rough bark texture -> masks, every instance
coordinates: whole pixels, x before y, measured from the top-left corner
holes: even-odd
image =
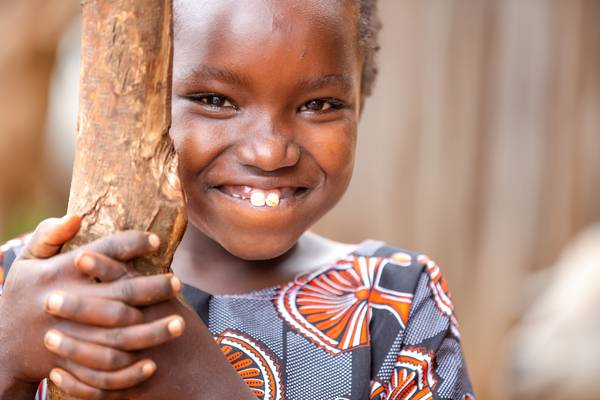
[[[91,0],[82,2],[83,20],[80,97],[76,154],[68,212],[83,216],[82,229],[76,238],[65,247],[64,251],[120,230],[135,229],[157,233],[161,238],[161,250],[154,256],[137,260],[133,265],[142,272],[149,274],[167,271],[186,224],[184,204],[177,174],[177,159],[169,136],[172,48],[172,0]],[[50,398],[54,400],[71,398],[50,387]]]

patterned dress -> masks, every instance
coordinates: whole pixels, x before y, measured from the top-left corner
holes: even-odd
[[[212,295],[190,286],[184,286],[183,294],[209,328],[224,354],[257,398],[263,400],[361,400],[474,399],[462,354],[457,323],[447,286],[438,266],[425,256],[388,246],[380,242],[367,241],[351,254],[314,272],[301,275],[288,284],[241,295]],[[23,243],[17,240],[1,248],[0,263],[6,273]],[[45,384],[41,384],[37,398],[45,399]]]

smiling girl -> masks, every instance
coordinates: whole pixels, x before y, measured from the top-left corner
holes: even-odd
[[[32,399],[37,383],[47,375],[61,390],[84,399],[142,398],[159,399],[468,399],[472,397],[448,290],[437,265],[425,256],[372,241],[354,245],[330,241],[308,231],[343,195],[351,179],[360,113],[375,76],[374,56],[378,29],[374,0],[180,0],[175,2],[175,50],[173,66],[172,136],[180,163],[179,173],[185,194],[189,225],[171,266],[173,273],[143,278],[128,270],[124,262],[156,250],[159,238],[143,232],[122,232],[66,254],[57,255],[59,248],[79,230],[79,216],[44,221],[29,240],[3,247],[3,266],[7,274],[0,305],[0,392],[5,399]]]

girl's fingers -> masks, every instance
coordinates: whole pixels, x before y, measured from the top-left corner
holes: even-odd
[[[76,256],[75,261],[76,268],[83,273],[102,282],[111,282],[117,280],[126,275],[130,274],[130,272],[124,264],[101,254],[89,251],[83,251]]]
[[[33,258],[43,259],[48,258],[57,254],[63,244],[75,236],[80,227],[81,219],[78,215],[67,215],[59,219],[55,218],[46,219],[39,224],[29,241],[20,254],[20,259],[35,259]]]
[[[160,247],[160,239],[156,234],[131,230],[119,232],[113,235],[101,238],[82,247],[83,249],[99,253],[116,260],[121,261],[129,261],[137,257],[143,256],[155,251]]]
[[[143,276],[94,285],[87,286],[85,296],[77,295],[61,291],[55,291],[49,294],[45,301],[45,308],[48,313],[61,318],[86,324],[107,327],[117,327],[138,324],[144,321],[143,313],[137,308],[132,306],[142,306],[155,304],[172,299],[181,289],[181,281],[170,273],[161,275]]]
[[[104,400],[109,398],[102,390],[95,388],[81,382],[72,375],[63,369],[59,368],[53,368],[49,375],[49,379],[60,389],[67,394],[79,399],[88,400]]]
[[[148,323],[119,328],[115,328],[109,329],[92,327],[87,325],[71,324],[65,324],[60,327],[66,334],[74,338],[91,342],[104,346],[110,347],[126,351],[133,351],[147,349],[161,344],[180,336],[183,332],[185,328],[185,323],[182,317],[174,315]]]
[[[56,329],[51,329],[44,335],[44,346],[53,353],[65,359],[96,370],[107,371],[113,371],[121,369],[133,364],[135,360],[132,354],[126,352],[73,338]]]
[[[107,297],[112,299],[121,301],[132,306],[143,306],[156,304],[173,298],[180,292],[182,284],[178,278],[171,274],[160,274],[162,275],[143,276],[135,277],[128,279],[120,280],[108,283],[91,286],[89,290],[98,296]]]
[[[84,273],[103,281],[109,281],[117,279],[130,271],[122,264],[106,261],[109,259],[119,261],[129,261],[137,257],[147,255],[159,249],[160,239],[156,234],[138,231],[123,231],[116,234],[98,239],[83,246],[78,250],[59,255],[58,252],[63,244],[74,237],[81,225],[81,218],[75,214],[58,219],[47,219],[40,224],[20,254],[19,259],[43,259],[53,257],[53,267],[46,270],[48,280],[64,273],[67,275]],[[102,256],[101,259],[84,257],[95,253]],[[97,266],[88,261],[98,261]],[[74,270],[73,265],[77,266]]]
[[[143,359],[125,368],[113,372],[99,371],[85,367],[73,362],[65,360],[59,360],[59,364],[64,370],[69,372],[75,378],[85,385],[98,389],[110,391],[127,389],[137,385],[143,382],[153,375],[157,368],[156,364],[152,361],[148,359]]]
[[[83,246],[77,250],[58,255],[54,259],[54,267],[49,275],[50,277],[55,278],[57,273],[80,276],[81,272],[85,273],[86,265],[81,266],[82,259],[82,255],[87,253],[91,254],[95,253],[103,255],[104,257],[119,261],[128,261],[141,256],[147,255],[159,248],[160,241],[157,235],[138,231],[122,231],[110,236],[104,237],[96,240]],[[106,273],[106,279],[118,274],[118,270],[103,271],[87,266],[90,270],[99,275]],[[108,266],[104,264],[96,267],[114,267],[114,265]],[[73,268],[74,264],[77,268]]]
[[[45,309],[49,314],[69,320],[92,325],[107,327],[113,327],[126,326],[143,322],[144,318],[143,314],[139,309],[130,306],[122,302],[100,297],[95,297],[91,292],[88,297],[83,297],[60,291],[54,291],[46,298],[45,305]]]

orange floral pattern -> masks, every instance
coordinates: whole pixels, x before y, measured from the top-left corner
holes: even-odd
[[[216,341],[219,345],[224,355],[238,373],[255,396],[261,400],[283,400],[283,394],[279,364],[275,361],[275,357],[266,350],[255,341],[246,335],[232,330],[227,330],[216,337]]]
[[[372,382],[370,399],[387,400],[424,400],[433,398],[432,389],[437,383],[433,367],[434,355],[424,349],[414,348],[407,348],[400,352],[397,358],[396,364],[389,382],[385,386],[376,381]]]
[[[294,329],[331,354],[335,354],[370,345],[369,325],[373,308],[385,310],[391,313],[402,327],[407,323],[413,294],[386,289],[380,286],[381,275],[389,260],[377,257],[352,256],[335,264],[334,266],[309,275],[303,275],[279,291],[275,299],[275,303],[280,314]]]
[[[451,299],[450,291],[445,278],[442,274],[440,267],[433,261],[424,255],[418,256],[418,261],[426,266],[426,271],[430,278],[429,286],[432,292],[436,306],[441,313],[450,319],[450,327],[454,335],[460,338],[460,334],[458,321],[455,315],[455,309]]]

